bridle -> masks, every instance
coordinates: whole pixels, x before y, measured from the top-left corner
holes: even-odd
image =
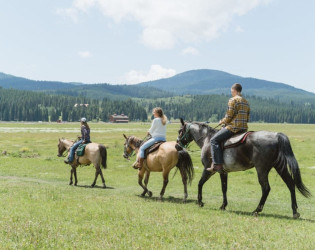
[[[187,141],[189,141],[188,137],[189,131],[190,133],[190,128],[192,124],[190,123],[189,122],[188,126],[185,126],[185,130],[183,135],[182,136],[177,138],[177,141],[179,145],[183,148],[187,148],[189,146],[190,142]],[[183,145],[182,140],[186,140],[188,143],[185,145]]]

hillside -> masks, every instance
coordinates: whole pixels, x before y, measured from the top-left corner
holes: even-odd
[[[74,96],[82,96],[97,99],[101,99],[105,98],[122,100],[123,99],[128,99],[131,97],[147,98],[168,97],[174,94],[153,87],[147,86],[122,85],[100,84],[67,83],[55,81],[37,81],[11,75],[0,73],[0,87],[7,88],[11,88],[20,90],[39,91],[43,91],[48,92],[54,94],[58,94]]]
[[[149,86],[172,92],[178,95],[187,94],[230,94],[230,88],[233,83],[237,82],[242,84],[245,95],[254,95],[262,97],[273,98],[284,101],[291,100],[315,100],[315,94],[291,86],[287,84],[251,78],[234,75],[222,71],[203,69],[201,70],[193,70],[178,74],[172,77],[138,84],[140,86]]]

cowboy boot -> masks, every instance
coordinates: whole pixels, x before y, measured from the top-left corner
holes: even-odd
[[[206,169],[207,171],[212,172],[219,172],[220,174],[224,173],[223,166],[223,164],[216,164],[212,163],[211,167]]]

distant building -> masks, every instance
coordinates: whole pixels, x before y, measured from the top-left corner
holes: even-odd
[[[114,114],[109,117],[109,121],[113,123],[128,123],[129,121],[129,119],[127,115],[122,114],[120,115]]]

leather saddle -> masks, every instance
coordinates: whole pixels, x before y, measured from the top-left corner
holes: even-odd
[[[157,150],[158,150],[158,149],[160,146],[161,145],[166,142],[164,141],[159,141],[155,143],[151,146],[145,150],[144,155],[144,159],[146,159],[149,154]]]
[[[247,137],[252,133],[253,133],[253,131],[249,131],[244,133],[234,135],[223,143],[223,149],[232,148],[232,147],[236,147],[246,142]]]

